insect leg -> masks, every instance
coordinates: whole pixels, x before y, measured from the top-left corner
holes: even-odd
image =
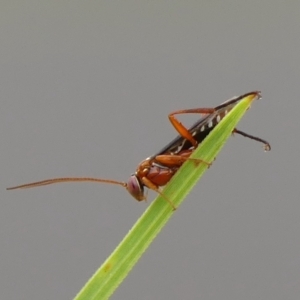
[[[174,211],[175,210],[177,209],[173,202],[160,191],[159,187],[152,183],[148,178],[144,177],[141,178],[141,179],[144,185],[150,189],[155,191],[156,192],[161,196],[170,204]]]
[[[192,109],[180,110],[170,113],[168,117],[171,123],[174,127],[177,132],[184,138],[191,142],[191,144],[195,147],[196,147],[198,143],[197,142],[189,131],[175,116],[175,115],[182,114],[194,113],[201,114],[210,114],[216,111],[215,110],[214,108],[195,108],[197,109]]]
[[[233,133],[236,133],[248,138],[253,139],[251,140],[255,140],[264,144],[264,147],[265,151],[269,151],[271,150],[271,146],[270,145],[267,141],[255,136],[253,136],[244,132],[241,131],[237,129],[235,129],[234,128]]]
[[[180,167],[184,162],[188,160],[192,161],[196,164],[204,163],[205,164],[209,167],[211,166],[211,163],[205,161],[200,159],[193,158],[187,157],[189,156],[177,155],[159,155],[155,157],[155,161],[162,164],[163,165],[171,168],[172,167]]]

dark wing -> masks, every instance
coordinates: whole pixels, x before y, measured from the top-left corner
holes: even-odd
[[[254,93],[255,93],[259,96],[259,92],[251,92],[238,97],[235,97],[215,107],[215,112],[204,116],[197,121],[188,129],[191,133],[195,140],[200,144],[211,131],[237,103],[246,97]],[[189,148],[193,147],[192,143],[181,136],[179,135],[157,153],[153,157],[160,155],[169,153],[176,154],[181,151],[191,149]]]

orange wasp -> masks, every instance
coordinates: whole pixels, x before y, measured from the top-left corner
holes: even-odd
[[[81,182],[85,181],[90,182],[105,183],[121,185],[138,201],[146,200],[145,192],[144,188],[146,187],[159,193],[175,210],[176,208],[173,203],[160,191],[160,187],[165,186],[186,160],[191,160],[197,163],[203,163],[209,166],[212,164],[202,160],[190,158],[190,155],[212,130],[236,104],[246,97],[250,97],[260,99],[260,92],[254,91],[228,100],[220,105],[213,108],[200,108],[175,111],[168,116],[171,123],[179,134],[178,136],[158,152],[142,161],[138,166],[134,174],[130,176],[127,182],[115,181],[116,180],[85,177],[66,177],[49,179],[7,188],[9,190],[42,186],[56,183],[67,182]],[[178,121],[175,115],[183,114],[194,113],[200,114],[203,116],[188,129]],[[255,140],[264,144],[265,151],[268,151],[272,148],[268,142],[260,138],[248,134],[237,129],[234,129],[233,133],[239,134],[245,137]]]

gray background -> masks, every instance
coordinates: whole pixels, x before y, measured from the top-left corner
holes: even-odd
[[[135,202],[121,187],[92,184],[63,184],[27,190],[5,191],[7,186],[60,176],[93,176],[126,180],[141,160],[158,150],[176,134],[167,119],[168,113],[177,109],[214,106],[233,96],[257,89],[262,90],[263,99],[255,103],[238,128],[269,140],[272,146],[271,153],[264,153],[260,144],[240,137],[231,138],[214,164],[177,212],[114,295],[112,299],[299,299],[300,289],[299,113],[300,61],[300,1],[189,1],[2,1],[0,9],[0,49],[1,133],[0,286],[1,299],[71,299],[115,247],[148,205]],[[189,124],[198,116],[189,116],[182,119]]]

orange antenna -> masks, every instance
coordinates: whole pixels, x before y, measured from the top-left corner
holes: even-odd
[[[56,183],[75,182],[91,182],[104,183],[117,184],[122,186],[126,188],[127,187],[127,183],[118,181],[104,179],[85,177],[68,177],[64,178],[57,178],[49,179],[21,185],[16,186],[7,188],[7,190],[22,189],[35,187],[53,184]]]

